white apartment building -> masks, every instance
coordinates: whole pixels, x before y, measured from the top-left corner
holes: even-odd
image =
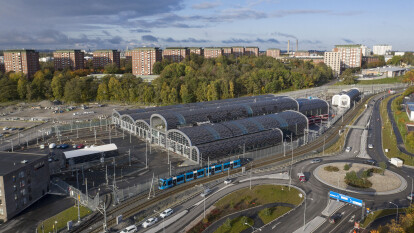
[[[328,66],[333,70],[335,76],[337,77],[340,75],[341,67],[341,60],[340,53],[338,52],[325,52],[324,55],[324,63]]]
[[[392,47],[393,46],[384,44],[382,45],[374,45],[373,48],[373,54],[376,55],[382,55],[382,56],[387,54],[388,52],[392,51]]]
[[[370,56],[372,51],[370,48],[364,45],[361,45],[361,48],[362,56]]]

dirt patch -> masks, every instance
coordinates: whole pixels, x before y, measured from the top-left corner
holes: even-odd
[[[384,175],[373,173],[371,177],[367,178],[372,183],[372,187],[368,189],[361,189],[348,186],[344,181],[344,178],[347,172],[355,171],[358,175],[362,170],[366,170],[370,168],[379,168],[374,166],[364,164],[356,163],[351,163],[351,168],[347,171],[343,169],[346,162],[341,163],[333,163],[322,165],[318,168],[317,174],[320,179],[332,186],[341,188],[345,188],[353,190],[364,191],[374,190],[377,192],[381,192],[393,190],[399,188],[401,184],[401,180],[393,173],[387,170],[385,171]],[[333,172],[325,171],[323,168],[327,166],[335,166],[339,168],[339,172]]]

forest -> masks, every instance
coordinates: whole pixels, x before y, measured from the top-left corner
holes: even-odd
[[[322,85],[333,78],[332,70],[323,63],[315,64],[310,61],[304,61],[293,59],[288,62],[283,62],[267,56],[252,57],[246,56],[236,58],[222,56],[215,59],[205,59],[201,56],[192,54],[180,63],[172,63],[166,60],[154,64],[153,71],[160,76],[151,83],[147,83],[131,74],[130,69],[120,68],[126,72],[120,78],[110,74],[113,66],[105,67],[104,73],[109,73],[104,77],[100,79],[86,76],[94,72],[94,69],[53,71],[53,66],[45,64],[41,65],[42,69],[37,72],[31,80],[21,73],[12,73],[0,74],[0,102],[17,101],[37,101],[47,99],[52,100],[56,99],[70,103],[81,103],[90,101],[135,103],[163,105],[223,99],[249,95],[255,95],[307,88]]]

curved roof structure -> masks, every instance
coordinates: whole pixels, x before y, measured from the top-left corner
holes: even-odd
[[[324,114],[328,114],[329,108],[329,104],[327,101],[320,99],[313,99],[299,98],[297,100],[299,104],[299,111],[307,116]]]
[[[359,90],[355,88],[353,88],[351,89],[345,93],[343,94],[349,96],[351,100],[352,100],[359,96],[360,94]]]

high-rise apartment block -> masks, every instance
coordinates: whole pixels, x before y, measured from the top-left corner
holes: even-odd
[[[189,49],[190,53],[198,54],[199,55],[203,56],[204,54],[204,49],[199,47],[190,47]]]
[[[237,57],[243,56],[245,53],[245,48],[242,46],[233,46],[232,48],[234,56]]]
[[[331,68],[336,76],[339,76],[341,71],[341,56],[340,52],[325,52],[324,57],[324,62],[327,66]]]
[[[154,63],[162,60],[162,50],[157,47],[141,47],[139,48],[135,48],[132,52],[132,66],[133,74],[136,75],[150,75],[154,73],[152,71]]]
[[[172,61],[173,62],[180,62],[184,60],[190,54],[190,50],[188,48],[184,47],[168,47],[162,52],[163,56],[163,59],[167,59]]]
[[[392,47],[393,46],[384,44],[382,45],[374,45],[373,48],[373,54],[376,55],[381,55],[383,56],[387,54],[392,51]]]
[[[222,47],[223,55],[223,56],[227,56],[227,57],[231,55],[232,53],[232,48],[230,47]]]
[[[132,61],[132,50],[128,50],[124,52],[124,54],[126,62],[127,63],[131,61]]]
[[[246,47],[245,50],[244,54],[248,56],[259,56],[259,48],[257,47]]]
[[[119,69],[120,65],[120,52],[116,50],[97,50],[93,52],[93,65],[95,69],[103,68],[108,64],[116,64]]]
[[[61,70],[66,68],[70,68],[72,70],[84,69],[84,53],[79,50],[58,50],[53,53],[54,59],[54,65],[56,70]]]
[[[207,47],[205,48],[204,49],[204,57],[207,58],[216,58],[223,55],[223,51],[222,48],[214,47]]]
[[[269,56],[275,58],[279,58],[281,53],[280,49],[274,48],[270,48],[266,50],[266,56]]]
[[[49,168],[49,164],[47,155],[26,154],[16,153],[0,152],[0,220],[7,221],[47,194],[49,190],[49,183],[50,177]]]
[[[340,54],[341,64],[341,68],[343,69],[361,67],[362,59],[362,54],[361,45],[357,44],[355,45],[336,45],[336,47],[332,50],[335,52],[339,52]]]
[[[4,60],[5,72],[9,72],[11,71],[18,72],[22,72],[28,76],[29,78],[33,77],[36,72],[40,69],[39,60],[39,53],[33,50],[6,50],[8,51],[4,51]]]
[[[372,51],[371,50],[370,48],[364,45],[361,45],[361,48],[362,56],[370,56]]]

